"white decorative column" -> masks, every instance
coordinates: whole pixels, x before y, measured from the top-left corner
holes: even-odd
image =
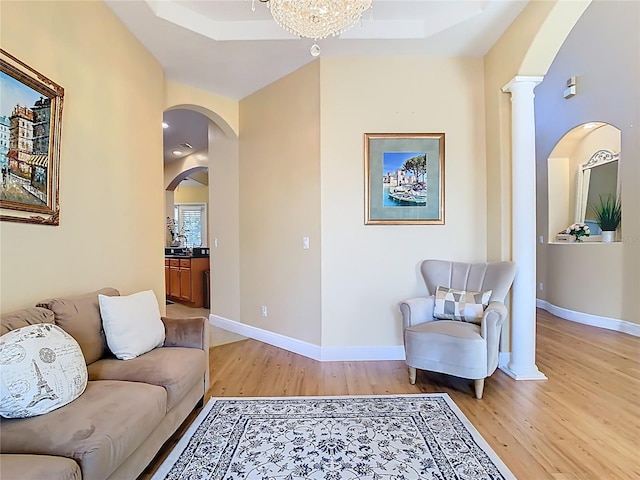
[[[518,268],[512,289],[511,324],[511,355],[509,363],[502,370],[516,380],[538,380],[547,378],[538,369],[535,363],[536,325],[536,169],[535,146],[534,88],[543,80],[543,76],[516,76],[502,88],[503,92],[511,93],[512,113],[512,244],[513,260]]]

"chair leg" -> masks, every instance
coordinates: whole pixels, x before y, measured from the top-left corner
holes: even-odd
[[[410,384],[414,385],[416,382],[416,378],[417,372],[416,368],[412,367],[409,367],[409,376]]]
[[[475,395],[477,399],[482,399],[484,387],[484,383],[485,379],[484,378],[482,379],[478,379],[474,380],[474,383]]]

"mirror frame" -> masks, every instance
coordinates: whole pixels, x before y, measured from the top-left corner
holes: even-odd
[[[616,153],[610,150],[602,149],[595,152],[586,163],[582,165],[578,173],[576,192],[576,205],[574,219],[575,223],[584,223],[587,206],[587,202],[591,172],[592,168],[619,160],[620,152]],[[619,193],[619,189],[620,177],[618,172],[617,176],[616,197]]]

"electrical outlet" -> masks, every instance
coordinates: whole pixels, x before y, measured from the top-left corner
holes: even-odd
[[[214,238],[214,248],[217,248],[218,246],[218,239],[216,238]]]
[[[539,242],[540,244],[544,244],[544,236],[540,235],[539,238]]]
[[[544,283],[540,282],[538,287],[540,291],[543,291],[544,287],[543,289],[543,284]]]
[[[268,316],[267,307],[268,306],[264,305],[261,308],[261,313],[262,317],[266,317]]]
[[[309,237],[305,237],[307,236],[303,237],[303,250],[304,248],[306,250],[310,248]]]

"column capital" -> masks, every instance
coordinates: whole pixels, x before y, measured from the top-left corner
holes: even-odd
[[[502,91],[506,93],[507,92],[512,92],[514,87],[517,85],[527,83],[533,84],[532,89],[544,80],[544,76],[523,76],[517,75],[510,80],[506,85],[502,87]]]

